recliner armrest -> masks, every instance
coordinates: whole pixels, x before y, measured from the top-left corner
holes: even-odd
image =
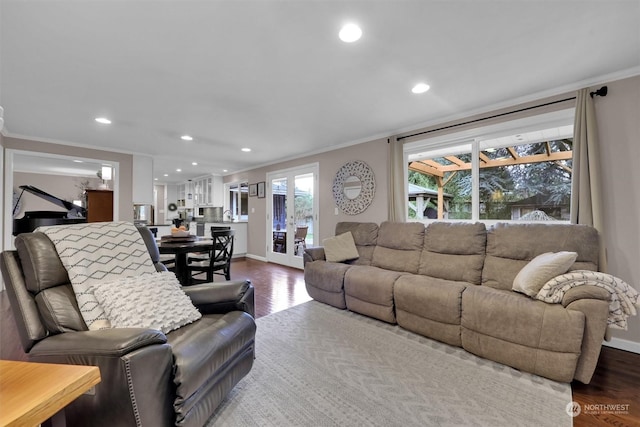
[[[160,331],[152,329],[138,328],[116,328],[110,329],[91,331],[68,332],[47,337],[36,344],[29,353],[30,357],[62,355],[75,355],[120,357],[143,347],[159,344],[165,344],[167,340],[166,336]]]
[[[191,299],[194,305],[204,314],[225,313],[238,310],[243,311],[255,318],[254,297],[254,288],[249,280],[238,280],[240,281],[213,282],[184,287],[182,288]]]
[[[305,264],[308,262],[320,260],[326,260],[324,248],[325,247],[319,246],[317,247],[309,247],[304,250],[304,254],[303,261]]]
[[[600,287],[595,286],[591,285],[587,285],[583,286],[578,286],[568,289],[564,295],[561,304],[566,307],[573,302],[582,299],[595,299],[609,301],[611,297],[608,291]]]

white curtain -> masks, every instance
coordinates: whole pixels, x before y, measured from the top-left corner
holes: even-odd
[[[389,180],[388,185],[388,220],[396,222],[406,222],[407,214],[407,207],[408,199],[405,193],[407,186],[405,179],[405,170],[403,146],[402,141],[398,141],[394,136],[388,140],[388,148],[389,152],[388,157]]]
[[[575,224],[584,224],[592,226],[599,231],[600,239],[599,269],[603,272],[607,271],[606,249],[604,243],[604,230],[603,207],[601,183],[601,175],[599,163],[599,144],[594,105],[588,87],[577,92],[574,128],[571,209],[571,222]]]

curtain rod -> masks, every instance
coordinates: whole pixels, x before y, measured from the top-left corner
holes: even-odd
[[[404,136],[397,138],[398,141],[409,138],[422,135],[466,125],[504,116],[521,112],[556,104],[576,99],[575,96],[546,103],[528,107],[503,113],[497,114],[491,116],[480,118],[446,126],[434,129],[424,131]]]
[[[479,122],[516,113],[530,110],[560,103],[567,101],[576,99],[576,96],[563,99],[524,108],[477,119],[471,120],[464,122],[429,130],[416,133],[397,138],[397,141],[434,132],[453,128],[465,125]],[[605,97],[608,92],[608,86],[604,86],[597,90],[590,92],[590,97],[599,96]],[[389,138],[388,142],[390,142]]]

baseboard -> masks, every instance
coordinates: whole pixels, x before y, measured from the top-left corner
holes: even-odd
[[[268,260],[266,259],[268,258],[246,253],[248,254],[245,254],[245,257],[248,258],[264,262],[268,262]]]
[[[603,345],[609,347],[627,351],[638,354],[640,354],[640,343],[613,337],[608,341],[603,341]]]

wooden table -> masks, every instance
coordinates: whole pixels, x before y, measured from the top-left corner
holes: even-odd
[[[176,263],[175,274],[182,286],[186,286],[190,284],[190,280],[187,259],[187,254],[191,252],[205,252],[213,250],[214,246],[214,241],[210,238],[203,238],[199,237],[192,241],[169,241],[157,240],[158,249],[161,254],[175,254]]]
[[[52,417],[75,399],[100,382],[99,367],[91,366],[52,364],[24,362],[0,360],[0,426],[36,426]]]

